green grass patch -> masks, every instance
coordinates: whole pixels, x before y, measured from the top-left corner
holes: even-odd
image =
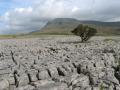
[[[117,40],[109,38],[103,40],[106,42],[111,41],[115,41],[116,43]]]
[[[0,39],[9,39],[16,38],[18,36],[16,35],[0,35]]]
[[[62,32],[50,32],[46,33],[32,33],[27,35],[73,35],[73,34],[69,32],[64,32],[66,33]]]
[[[103,83],[100,84],[100,89],[98,90],[105,90],[104,85],[103,87]]]

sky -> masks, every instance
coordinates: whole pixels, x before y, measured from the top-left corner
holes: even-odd
[[[0,0],[0,34],[10,34],[25,33],[38,30],[44,26],[47,22],[56,18],[74,18],[80,20],[93,20],[109,22],[110,21],[120,21],[120,10],[119,12],[120,6],[120,0]]]

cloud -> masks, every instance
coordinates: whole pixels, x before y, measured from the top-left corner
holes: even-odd
[[[119,3],[120,5],[120,1],[106,0],[68,0],[10,0],[15,3],[20,3],[21,7],[20,5],[16,6],[1,16],[0,17],[0,23],[4,24],[3,25],[2,29],[0,29],[0,33],[21,33],[28,32],[36,30],[40,30],[47,22],[47,21],[51,20],[55,18],[75,18],[81,20],[92,20],[109,21],[116,21],[120,20],[120,13],[118,10],[119,7],[120,9]],[[27,5],[21,5],[23,3],[27,3]]]
[[[34,10],[30,7],[26,8],[15,8],[15,12],[20,13],[30,13]]]

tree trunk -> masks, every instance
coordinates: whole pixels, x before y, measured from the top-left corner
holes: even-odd
[[[83,38],[81,42],[84,43],[85,41]]]

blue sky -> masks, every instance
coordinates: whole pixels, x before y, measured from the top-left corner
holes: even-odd
[[[9,1],[11,0],[6,0],[6,2],[2,0],[1,2],[0,0],[0,15],[1,15],[7,11],[8,11],[11,5]]]
[[[0,34],[4,34],[23,33],[32,31],[37,30],[38,30],[45,25],[48,21],[53,19],[56,18],[73,18],[81,20],[89,20],[108,21],[120,21],[120,14],[119,10],[120,6],[120,1],[118,0],[0,0]]]
[[[27,1],[25,0],[24,3],[19,0],[18,1],[16,0],[0,0],[0,15],[2,15],[4,13],[17,7],[27,7],[31,5],[33,3],[29,2],[28,1],[28,0]]]

